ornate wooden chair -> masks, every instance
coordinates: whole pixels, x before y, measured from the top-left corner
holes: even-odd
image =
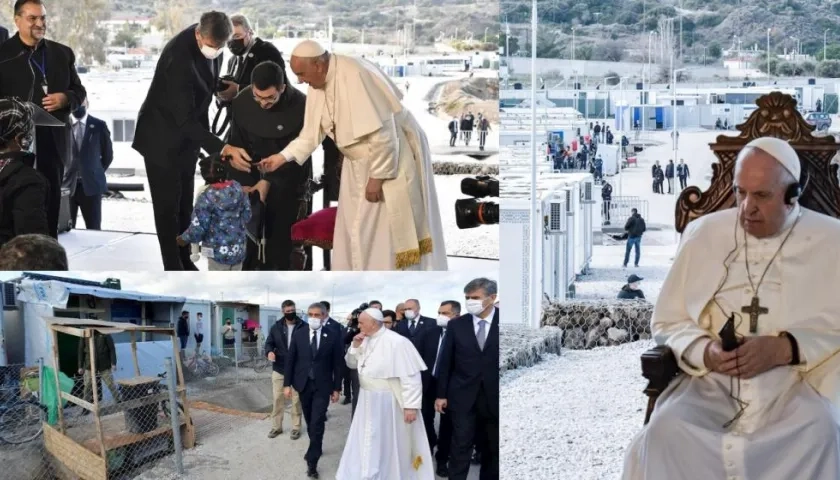
[[[758,109],[753,112],[746,122],[736,127],[740,134],[736,137],[721,135],[710,147],[718,159],[712,166],[713,175],[709,189],[704,192],[695,186],[688,187],[680,195],[677,202],[675,225],[678,232],[682,233],[689,222],[705,214],[736,206],[733,190],[733,180],[735,161],[738,152],[753,139],[768,136],[780,138],[789,141],[799,155],[803,177],[809,175],[809,183],[799,200],[801,206],[835,217],[840,217],[840,187],[837,175],[838,166],[830,164],[840,148],[833,136],[811,136],[815,127],[807,124],[796,108],[796,101],[790,95],[773,92],[759,98],[756,102]],[[670,347],[659,345],[645,352],[641,358],[643,376],[649,381],[644,393],[649,397],[644,423],[648,423],[658,398],[672,380],[681,373]]]

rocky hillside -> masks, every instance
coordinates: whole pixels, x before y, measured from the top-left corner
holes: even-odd
[[[556,0],[551,2],[541,2],[539,14],[541,25],[538,35],[538,48],[545,56],[569,58],[571,48],[571,28],[575,27],[576,59],[639,61],[646,56],[649,32],[667,30],[664,21],[674,18],[673,33],[675,49],[679,51],[679,18],[682,17],[683,56],[686,62],[702,60],[704,46],[709,58],[719,57],[721,51],[737,45],[735,36],[740,37],[742,50],[757,45],[760,50],[765,49],[768,28],[772,29],[770,34],[771,50],[780,53],[794,48],[795,41],[789,37],[800,39],[802,53],[813,55],[822,50],[824,30],[828,30],[828,44],[840,44],[840,0],[592,0],[582,3],[577,0]],[[510,21],[512,35],[521,37],[511,47],[512,52],[527,43],[531,1],[524,0],[506,1],[501,1],[501,18]]]
[[[498,124],[499,118],[498,100],[499,96],[499,78],[467,78],[467,79],[448,81],[437,88],[441,89],[437,105],[437,114],[448,119],[466,112],[471,112],[476,115],[480,113],[487,117],[491,123]]]
[[[253,21],[257,19],[262,30],[315,27],[325,29],[328,16],[332,15],[335,32],[341,41],[360,39],[363,29],[366,43],[373,43],[378,40],[395,38],[397,29],[417,19],[415,34],[418,44],[429,44],[444,31],[448,37],[455,34],[458,28],[458,37],[462,39],[470,33],[477,39],[483,40],[486,27],[494,43],[496,39],[499,7],[498,0],[306,0],[299,1],[279,0],[112,0],[112,13],[154,16],[167,7],[181,8],[185,5],[198,11],[215,9],[231,13],[241,12],[249,16]]]

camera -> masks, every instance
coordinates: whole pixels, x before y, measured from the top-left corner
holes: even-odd
[[[477,198],[492,197],[499,197],[499,180],[488,176],[478,176],[474,178],[466,178],[461,181],[461,192],[474,198],[456,200],[455,205],[456,222],[459,229],[475,228],[481,225],[491,225],[499,223],[499,205],[494,202],[478,202]]]
[[[215,88],[215,94],[226,90],[229,88],[229,85],[223,82],[229,82],[236,83],[236,79],[231,75],[225,75],[220,77],[217,81]]]
[[[350,318],[348,322],[346,335],[345,338],[345,345],[352,343],[354,337],[360,333],[359,324],[359,318],[360,314],[369,308],[369,303],[362,303],[359,307],[351,312]]]

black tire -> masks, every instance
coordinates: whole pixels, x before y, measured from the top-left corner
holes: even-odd
[[[3,443],[16,445],[27,443],[40,436],[43,430],[42,422],[44,415],[44,411],[42,406],[32,403],[25,402],[16,404],[4,411],[0,417],[0,439]]]

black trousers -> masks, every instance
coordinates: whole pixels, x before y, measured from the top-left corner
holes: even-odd
[[[451,133],[450,142],[450,146],[455,146],[455,145],[457,138],[458,133],[456,132],[449,132]]]
[[[55,150],[55,145],[47,142],[38,142],[36,153],[36,170],[44,176],[47,182],[47,188],[46,209],[49,235],[57,240],[58,232],[58,224],[61,201],[61,188],[64,172],[64,167],[60,156]],[[42,134],[39,130],[38,135]]]
[[[685,189],[687,185],[687,177],[685,176],[679,176],[680,187],[681,189]]]
[[[498,415],[491,414],[489,400],[482,386],[474,406],[469,411],[459,412],[448,412],[452,417],[453,434],[449,467],[451,480],[467,480],[474,445],[478,445],[481,452],[481,467],[479,480],[495,480],[499,478],[499,432]],[[479,426],[483,426],[484,432],[483,438],[476,439],[476,431]]]
[[[190,259],[190,246],[178,247],[176,238],[189,227],[193,208],[195,175],[198,158],[198,151],[190,151],[164,159],[154,159],[160,163],[145,158],[145,163],[152,201],[156,228],[164,269],[168,271],[190,270],[195,271],[199,270]]]
[[[438,450],[435,457],[439,465],[447,465],[450,456],[452,435],[452,422],[450,413],[440,415],[440,423],[438,432],[435,431],[435,404],[437,387],[437,383],[436,379],[432,378],[424,383],[424,390],[421,410],[425,428],[431,451],[437,446]]]
[[[316,466],[322,454],[322,446],[325,430],[326,416],[330,401],[331,391],[322,391],[317,388],[314,381],[310,380],[299,394],[301,403],[303,416],[307,426],[307,431],[310,441],[305,457],[309,466]]]
[[[259,258],[257,245],[251,241],[247,241],[246,256],[243,266],[245,270],[285,271],[291,270],[291,256],[293,245],[291,234],[292,226],[298,221],[300,200],[294,196],[284,195],[272,186],[266,199],[265,220],[266,243],[264,264]],[[305,270],[312,270],[312,247],[306,247],[307,257]]]
[[[343,369],[343,395],[347,398],[353,399],[351,391],[351,369],[344,362]]]
[[[73,227],[75,229],[79,210],[81,211],[85,224],[86,230],[101,230],[102,212],[102,195],[93,195],[89,196],[85,194],[81,181],[76,186],[74,194],[70,198],[70,214]]]
[[[358,400],[359,393],[360,389],[360,385],[359,381],[358,370],[354,369],[350,369],[350,378],[352,394],[351,407],[351,420],[353,416],[354,416]]]

